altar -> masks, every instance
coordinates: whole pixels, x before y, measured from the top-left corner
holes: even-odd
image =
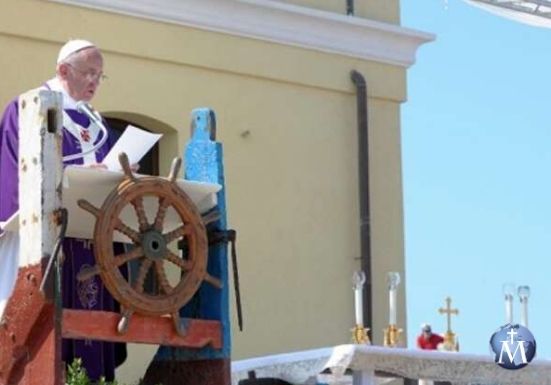
[[[403,379],[408,383],[416,383],[419,379],[446,382],[454,384],[501,385],[551,385],[551,360],[535,360],[521,370],[506,370],[497,365],[491,355],[480,355],[441,351],[428,351],[353,344],[332,347],[237,361],[232,364],[232,385],[238,385],[240,380],[246,379],[250,372],[256,372],[256,376],[278,378],[296,385],[326,385],[337,384],[370,385],[381,384],[393,379]]]

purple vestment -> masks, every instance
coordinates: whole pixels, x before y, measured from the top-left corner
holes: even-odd
[[[91,241],[71,238],[66,238],[63,244],[64,260],[62,277],[63,308],[77,309],[118,311],[118,305],[103,285],[99,276],[94,277],[85,282],[78,282],[75,277],[80,270],[85,267],[95,265],[95,261]],[[5,221],[18,210],[18,102],[17,98],[8,104],[0,122],[0,221]],[[63,340],[63,359],[68,365],[77,357],[81,358],[91,380],[97,381],[103,375],[109,381],[114,380],[114,369],[123,362],[126,357],[126,349],[124,344],[119,344],[85,340]],[[63,156],[81,152],[80,141],[64,128],[62,142]],[[75,110],[66,109],[65,111],[74,123],[85,128],[90,125],[89,118]],[[109,135],[108,140],[96,153],[98,164],[105,157],[116,139],[116,135]],[[116,254],[123,253],[122,245],[115,244]],[[64,164],[83,164],[82,159],[77,159]],[[101,140],[101,134],[96,141]]]

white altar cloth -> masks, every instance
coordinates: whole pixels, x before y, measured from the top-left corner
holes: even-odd
[[[122,180],[125,175],[121,172],[81,167],[70,166],[64,169],[64,176],[62,196],[62,206],[68,210],[69,217],[66,237],[92,239],[95,221],[95,217],[78,206],[77,201],[81,199],[85,199],[97,208],[101,208],[103,202],[108,195]],[[216,206],[216,194],[221,188],[220,184],[196,182],[178,179],[177,184],[189,197],[197,207],[199,212],[203,213]],[[121,214],[121,220],[133,229],[138,229],[137,218],[132,207],[129,205]],[[154,219],[158,205],[157,199],[144,199],[145,212],[150,222]],[[174,210],[168,210],[165,219],[165,229],[175,229],[180,221]],[[2,227],[6,231],[17,232],[19,228],[19,217],[16,212]],[[118,232],[114,232],[114,241],[129,242],[129,238]],[[143,175],[136,174],[137,179]]]
[[[485,355],[469,354],[453,352],[417,350],[398,348],[389,348],[378,346],[354,345],[341,345],[334,348],[331,357],[325,366],[335,372],[341,372],[347,368],[352,369],[354,373],[364,373],[363,379],[368,378],[379,371],[401,377],[415,379],[423,379],[456,383],[461,383],[513,385],[551,385],[551,360],[535,360],[520,370],[511,370],[503,369],[494,362],[494,357],[489,354]],[[373,383],[368,381],[358,382],[364,385]]]
[[[448,381],[454,384],[547,385],[551,385],[551,361],[536,359],[520,370],[509,370],[501,368],[495,363],[492,354],[483,355],[375,346],[348,344],[327,348],[261,357],[232,362],[232,385],[237,385],[238,381],[247,377],[247,371],[255,371],[258,378],[268,377],[279,378],[297,385],[315,384],[317,379],[319,383],[337,384],[374,385],[382,384],[394,378],[423,379],[437,381]],[[343,375],[348,368],[353,372],[353,376]],[[328,368],[333,374],[319,374]]]

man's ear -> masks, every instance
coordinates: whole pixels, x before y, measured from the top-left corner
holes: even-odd
[[[61,77],[62,79],[66,79],[69,69],[69,65],[65,63],[62,63],[57,66],[57,75]]]

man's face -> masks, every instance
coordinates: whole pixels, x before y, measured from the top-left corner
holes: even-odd
[[[101,81],[103,74],[103,58],[98,48],[88,48],[76,53],[68,62],[61,65],[60,72],[62,77],[65,82],[67,93],[76,101],[83,101],[90,102],[95,95]]]
[[[423,334],[424,338],[428,340],[429,339],[430,339],[432,333],[429,331],[423,331]]]

